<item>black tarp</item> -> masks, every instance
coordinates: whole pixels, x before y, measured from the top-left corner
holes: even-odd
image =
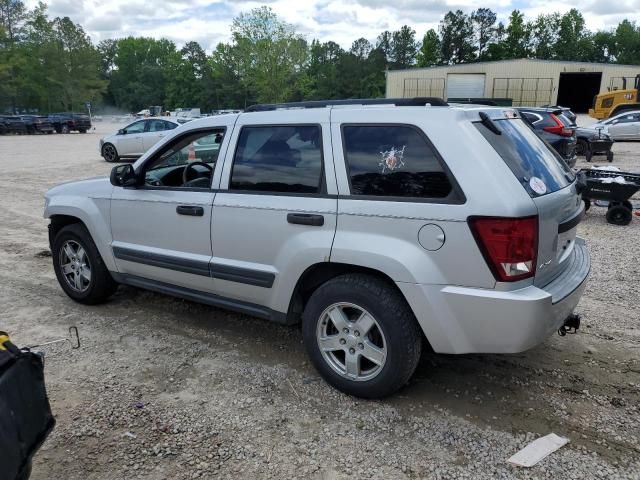
[[[53,428],[55,423],[46,392],[44,380],[44,366],[42,357],[38,354],[27,351],[21,351],[8,341],[0,345],[0,480],[28,479],[32,458]]]

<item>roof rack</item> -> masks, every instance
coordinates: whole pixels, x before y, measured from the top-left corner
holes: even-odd
[[[435,106],[449,106],[442,98],[436,97],[415,97],[413,98],[389,98],[357,99],[327,100],[281,103],[271,104],[258,104],[250,106],[244,112],[252,112],[271,111],[279,109],[289,109],[300,108],[304,109],[313,108],[324,108],[330,106],[353,105],[384,105],[407,106],[424,106],[428,105]]]

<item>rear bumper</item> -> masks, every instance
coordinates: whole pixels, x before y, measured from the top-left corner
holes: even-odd
[[[530,286],[512,291],[503,291],[462,287],[398,283],[414,312],[429,341],[436,352],[457,354],[466,353],[517,353],[531,348],[542,342],[561,327],[565,320],[573,311],[582,296],[590,268],[589,254],[583,239],[576,239],[571,262],[561,275],[543,287]]]

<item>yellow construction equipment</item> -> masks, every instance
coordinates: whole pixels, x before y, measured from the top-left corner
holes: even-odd
[[[626,89],[626,79],[623,78],[623,88],[619,90],[614,90],[596,95],[593,107],[589,111],[590,116],[597,119],[605,119],[623,112],[633,110],[640,110],[640,74],[635,77],[634,88]]]

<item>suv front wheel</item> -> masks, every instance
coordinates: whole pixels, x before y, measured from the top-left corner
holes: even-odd
[[[373,276],[361,274],[349,274],[334,278],[319,287],[310,297],[303,314],[303,335],[305,346],[314,365],[327,382],[345,393],[364,398],[378,398],[390,395],[406,384],[414,372],[420,358],[422,343],[421,333],[412,311],[398,291],[385,281]]]
[[[74,300],[80,303],[94,305],[105,301],[117,290],[117,283],[113,280],[96,247],[89,233],[82,224],[72,224],[61,229],[55,237],[52,247],[53,266],[59,283],[66,294]]]

